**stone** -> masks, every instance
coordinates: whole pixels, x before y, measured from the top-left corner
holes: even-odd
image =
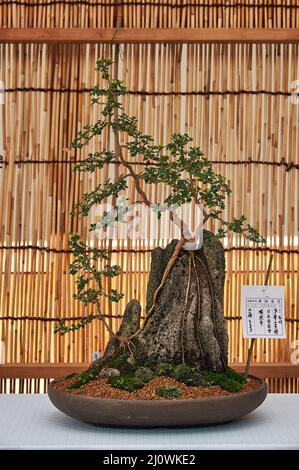
[[[135,340],[134,348],[129,349],[128,364],[134,364],[134,360],[130,361],[131,356],[137,351],[136,340],[144,357],[155,364],[167,363],[173,366],[183,364],[195,368],[199,371],[207,370],[218,371],[223,371],[227,369],[228,354],[228,335],[223,310],[223,300],[225,269],[224,249],[221,243],[213,233],[203,230],[203,244],[200,250],[192,251],[182,250],[178,257],[157,297],[156,304],[152,310],[154,294],[161,281],[165,269],[175,249],[177,241],[172,241],[165,249],[157,248],[152,251],[151,266],[147,290],[147,302],[146,311],[151,313],[144,327]],[[141,308],[138,300],[131,300],[126,307],[120,329],[115,336],[130,337],[140,329]],[[103,357],[91,365],[90,370],[97,375],[101,369],[106,366],[119,350],[120,344],[117,337],[113,337],[108,343]]]
[[[118,369],[112,368],[107,367],[106,369],[104,366],[99,373],[98,377],[101,378],[105,378],[118,376],[120,375],[120,371]]]
[[[121,324],[116,336],[121,337],[129,337],[138,331],[140,327],[141,315],[141,307],[139,301],[133,298],[127,305],[125,311],[123,315]],[[111,339],[108,343],[104,354],[104,358],[112,357],[115,353],[119,346],[119,342],[117,337]]]
[[[152,314],[140,335],[140,341],[149,358],[161,363],[179,364],[184,363],[190,366],[195,366],[201,370],[215,370],[219,371],[227,369],[228,343],[228,338],[223,309],[223,299],[225,268],[224,250],[222,244],[211,232],[204,230],[202,249],[191,252],[182,250],[158,296],[156,304]],[[152,253],[151,270],[149,278],[147,294],[147,312],[151,308],[155,290],[160,283],[166,266],[175,248],[177,242],[172,241],[164,250],[160,248],[154,249]]]
[[[128,337],[137,332],[140,327],[141,312],[141,308],[140,304],[137,300],[133,299],[127,304],[125,311],[123,315],[121,324],[116,336],[126,336]],[[98,376],[105,365],[109,359],[113,357],[119,348],[119,342],[117,337],[112,337],[109,341],[107,345],[104,353],[102,357],[95,361],[91,364],[88,370],[92,373]]]

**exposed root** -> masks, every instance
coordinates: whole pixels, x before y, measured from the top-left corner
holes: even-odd
[[[159,285],[155,291],[153,298],[153,302],[151,307],[147,313],[146,317],[144,321],[143,327],[143,329],[153,312],[156,306],[158,296],[160,292],[164,286],[167,278],[177,259],[180,253],[185,242],[186,241],[184,237],[182,237],[177,244],[173,254],[168,263],[163,274],[162,279]]]
[[[189,256],[188,271],[188,279],[186,291],[185,301],[181,324],[180,339],[181,353],[181,357],[182,363],[185,363],[185,343],[186,323],[188,311],[188,299],[190,290],[191,278],[192,263],[191,255]]]
[[[215,336],[219,346],[221,361],[224,369],[227,369],[227,365],[225,359],[224,359],[221,347],[215,318],[215,299],[213,286],[211,276],[205,257],[204,256],[204,261],[199,257],[197,256],[196,258],[204,268],[206,272],[207,276],[208,283],[211,299],[211,312],[212,320],[214,328]]]
[[[201,318],[202,310],[201,303],[201,299],[200,284],[197,269],[196,271],[196,266],[194,253],[192,250],[191,255],[191,257],[194,271],[195,275],[197,292],[197,293],[198,315],[196,317],[195,332],[195,339],[198,346],[199,347],[202,358],[206,357],[205,356],[203,348],[198,334],[199,328],[199,323]]]
[[[124,352],[125,352],[126,349],[128,349],[130,354],[134,356],[133,350],[136,349],[135,344],[131,341],[131,337],[123,336],[116,336],[116,337],[119,342],[119,346],[118,351],[120,350]]]
[[[157,300],[159,293],[162,289],[163,288],[167,278],[178,257],[186,240],[183,236],[177,244],[173,254],[166,266],[165,270],[163,274],[162,279],[159,285],[155,291],[153,297],[153,302],[151,307],[147,313],[144,322],[142,326],[136,333],[129,337],[132,339],[138,336],[143,330],[153,313],[156,306]]]

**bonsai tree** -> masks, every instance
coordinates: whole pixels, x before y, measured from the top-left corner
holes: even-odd
[[[141,324],[141,307],[137,299],[131,300],[127,305],[119,331],[113,332],[101,308],[106,297],[112,302],[118,302],[124,294],[104,285],[104,280],[118,276],[122,268],[110,264],[108,251],[89,247],[75,232],[70,235],[69,245],[72,251],[70,274],[75,276],[77,289],[75,298],[83,302],[85,308],[92,305],[96,308],[81,321],[67,326],[63,320],[55,326],[55,331],[62,334],[82,328],[95,319],[102,321],[109,333],[110,339],[102,358],[92,363],[88,371],[77,378],[73,386],[80,386],[90,380],[103,375],[118,375],[110,378],[112,384],[128,389],[140,386],[150,377],[153,368],[158,375],[166,374],[175,367],[175,374],[187,383],[194,383],[194,378],[204,371],[227,373],[228,338],[223,311],[223,294],[225,270],[224,250],[220,240],[230,232],[242,235],[253,243],[265,242],[263,237],[248,223],[244,215],[229,221],[224,219],[225,200],[231,193],[224,176],[215,172],[211,163],[200,148],[192,145],[192,139],[186,134],[173,134],[170,142],[166,145],[155,144],[152,136],[143,133],[139,130],[136,118],[127,116],[120,101],[127,91],[123,81],[111,78],[109,70],[112,59],[98,59],[96,66],[106,84],[105,89],[95,86],[91,93],[92,105],[101,107],[101,119],[83,128],[72,143],[73,148],[80,149],[96,137],[101,136],[106,128],[113,136],[113,148],[88,154],[87,158],[74,166],[77,171],[91,173],[117,161],[123,170],[114,180],[109,179],[95,187],[93,191],[83,194],[71,215],[87,217],[94,205],[102,203],[110,197],[115,201],[128,188],[129,180],[133,181],[138,203],[153,209],[153,202],[147,197],[146,186],[164,183],[169,192],[156,211],[158,218],[161,212],[174,205],[179,207],[186,203],[194,203],[201,206],[203,214],[203,224],[213,218],[219,230],[214,234],[207,230],[203,230],[203,243],[200,249],[184,250],[184,245],[192,238],[181,219],[172,220],[183,229],[181,238],[173,241],[164,249],[158,247],[153,250],[149,277],[144,321]],[[120,216],[116,201],[109,213],[105,212],[104,225]],[[130,368],[136,373],[133,381],[124,381],[122,373]],[[145,164],[139,172],[130,161],[137,157]],[[96,230],[96,224],[92,224],[90,230]]]

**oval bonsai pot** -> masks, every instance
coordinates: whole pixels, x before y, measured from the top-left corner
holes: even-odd
[[[107,426],[146,427],[165,427],[202,425],[223,423],[238,419],[259,407],[265,399],[267,394],[267,386],[263,379],[250,376],[260,381],[260,387],[252,391],[212,398],[207,398],[184,400],[136,400],[114,399],[87,397],[57,390],[53,385],[55,380],[50,383],[48,393],[50,399],[54,406],[67,415],[85,422]]]

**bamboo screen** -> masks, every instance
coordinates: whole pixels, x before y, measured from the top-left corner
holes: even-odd
[[[0,296],[0,330],[4,362],[11,363],[88,362],[93,351],[103,350],[107,338],[100,322],[94,322],[85,329],[62,337],[53,334],[53,324],[64,317],[68,324],[85,315],[82,305],[73,299],[74,281],[68,274],[70,255],[67,245],[68,232],[76,230],[91,243],[96,243],[88,231],[90,219],[71,219],[70,211],[82,193],[121,170],[117,164],[93,175],[73,173],[73,162],[85,159],[89,150],[108,148],[110,136],[105,133],[101,140],[80,151],[70,150],[70,142],[83,125],[96,121],[98,111],[90,106],[90,90],[100,79],[94,72],[96,57],[112,56],[115,60],[114,73],[124,80],[130,90],[124,102],[126,112],[137,117],[142,130],[153,135],[156,142],[166,143],[172,132],[188,132],[211,159],[215,168],[226,176],[233,192],[227,207],[227,218],[247,214],[251,222],[267,239],[267,247],[255,248],[240,238],[229,238],[225,243],[227,270],[225,293],[225,310],[230,338],[230,362],[245,362],[248,344],[242,337],[240,302],[241,284],[263,284],[270,253],[274,254],[270,284],[286,285],[287,340],[258,340],[254,355],[256,362],[289,362],[294,340],[298,339],[298,232],[299,102],[293,91],[299,76],[299,45],[124,45],[119,52],[117,46],[89,45],[0,45],[0,79],[5,86],[4,103],[0,107],[4,164],[1,170],[0,217],[0,259],[1,273]],[[122,2],[123,27],[218,26],[282,26],[299,27],[299,2],[284,2],[284,7],[267,7],[246,1],[227,7],[210,2],[192,2],[192,6],[174,2],[148,2],[145,8],[134,2]],[[2,2],[0,10],[0,25],[7,27],[51,27],[56,26],[115,27],[116,3],[92,1],[50,1]],[[109,245],[112,262],[123,266],[116,288],[125,293],[125,299],[115,306],[103,306],[111,325],[116,331],[126,302],[137,297],[144,307],[151,247],[145,239],[133,244],[127,239]],[[43,380],[2,380],[0,392],[39,391],[44,385]],[[298,391],[298,379],[271,379],[270,389],[274,391]],[[158,203],[165,189],[144,187]],[[134,198],[134,190],[130,187],[129,196]]]

